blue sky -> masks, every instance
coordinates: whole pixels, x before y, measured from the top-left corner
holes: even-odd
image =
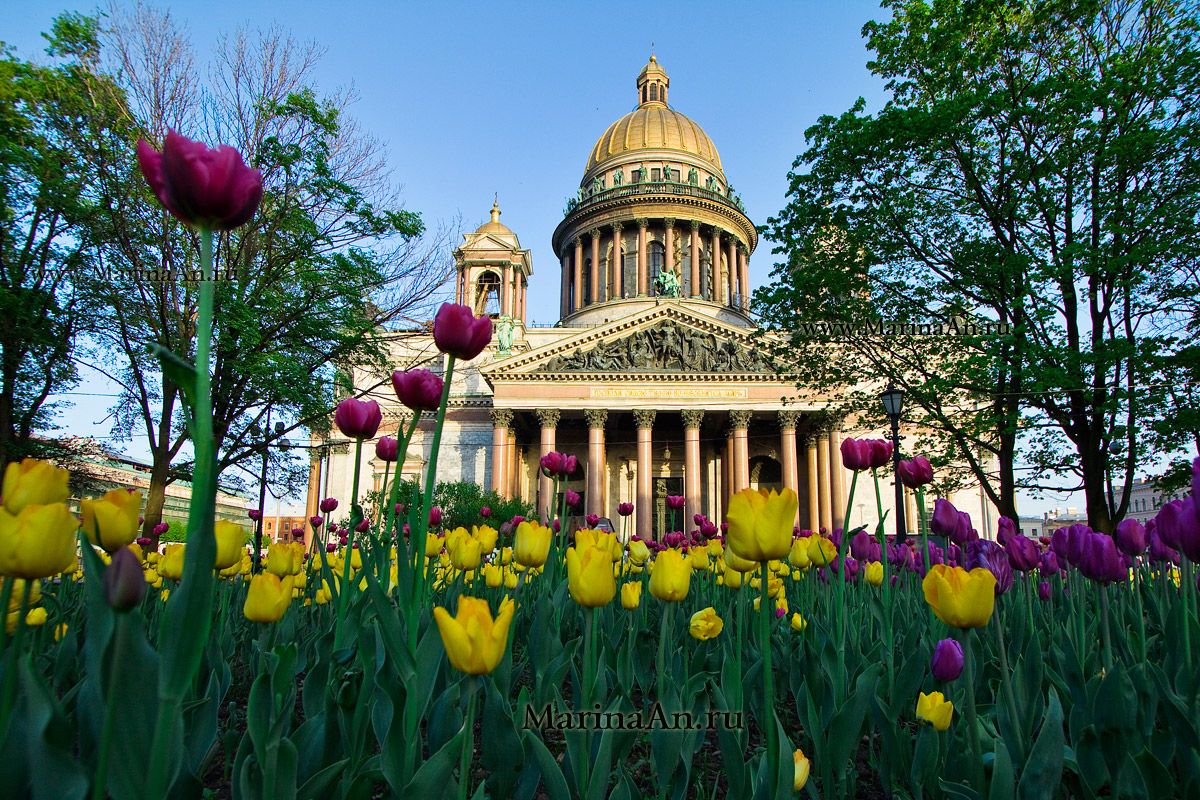
[[[383,142],[407,207],[422,213],[431,226],[460,217],[468,231],[486,220],[494,193],[499,196],[504,219],[534,256],[529,302],[531,322],[553,322],[557,316],[559,289],[550,239],[567,197],[576,190],[591,147],[608,125],[635,106],[634,80],[652,50],[671,78],[671,105],[696,120],[716,143],[728,178],[744,200],[750,219],[761,225],[784,206],[787,170],[804,147],[803,131],[821,115],[842,113],[862,95],[873,110],[883,104],[883,83],[869,72],[862,25],[883,15],[877,3],[848,0],[777,3],[507,3],[289,2],[211,0],[160,4],[192,35],[197,64],[203,65],[221,32],[277,26],[327,49],[315,72],[319,90],[353,86],[361,97],[351,111],[365,129]],[[90,12],[95,6],[33,0],[2,12],[0,36],[23,57],[40,58],[45,46],[40,34],[61,10]],[[113,390],[87,373],[62,421],[71,433],[108,436],[107,398],[84,396]],[[752,287],[766,282],[774,259],[763,241],[749,263]],[[126,447],[135,457],[145,450],[136,440]]]

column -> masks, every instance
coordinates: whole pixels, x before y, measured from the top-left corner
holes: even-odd
[[[510,409],[495,409],[491,411],[493,422],[493,440],[491,488],[503,497],[508,497],[508,469],[509,455],[508,429],[512,422],[513,414]]]
[[[623,259],[621,251],[621,235],[622,225],[614,222],[611,227],[612,233],[613,255],[611,266],[612,274],[613,298],[620,299],[624,297],[623,284]]]
[[[691,297],[703,297],[703,287],[700,269],[700,253],[699,234],[700,222],[696,220],[690,220],[690,241],[689,245],[690,263]]]
[[[684,428],[685,461],[684,490],[686,503],[685,508],[684,529],[689,530],[695,515],[702,510],[701,468],[700,455],[700,427],[703,417],[703,411],[698,409],[686,409],[681,412]]]
[[[817,445],[817,465],[818,487],[819,517],[820,526],[830,532],[833,530],[830,493],[830,465],[829,438],[827,429],[818,432]]]
[[[733,236],[729,236],[727,256],[729,287],[729,301],[732,306],[739,290],[739,286],[737,256],[737,241]]]
[[[800,413],[793,410],[779,410],[778,417],[781,434],[780,448],[781,454],[782,476],[784,487],[799,493],[799,481],[797,459],[796,424]],[[797,515],[795,524],[799,525],[799,509]]]
[[[578,236],[574,240],[573,288],[573,293],[572,312],[577,311],[582,307],[582,267],[583,259],[582,238]]]
[[[653,537],[653,522],[654,510],[652,500],[652,430],[656,411],[649,409],[638,409],[633,412],[637,430],[637,475],[635,513],[636,533],[640,538],[649,539]]]
[[[556,409],[538,409],[535,413],[541,425],[540,454],[544,456],[555,450],[556,427],[561,417],[560,411]],[[551,495],[553,490],[553,480],[541,472],[539,467],[539,483],[537,505],[538,511],[543,523],[548,524],[554,513],[554,499]]]
[[[512,498],[523,497],[521,482],[521,470],[522,464],[520,456],[520,451],[515,423],[509,425],[506,434],[508,457],[506,468],[506,477],[508,496]]]
[[[512,271],[510,267],[504,267],[500,269],[501,275],[500,302],[500,312],[502,316],[512,316],[514,295],[512,275]]]
[[[648,267],[646,254],[647,250],[647,235],[648,219],[641,218],[636,221],[638,228],[637,248],[638,296],[649,295]]]
[[[563,253],[563,292],[558,301],[558,318],[561,319],[571,312],[571,256],[567,253]]]
[[[808,511],[806,524],[808,529],[812,531],[818,531],[820,527],[819,505],[818,462],[817,444],[814,436],[809,433],[806,437],[806,480],[808,507]]]
[[[674,256],[674,231],[675,219],[671,218],[664,219],[665,229],[665,236],[664,238],[665,248],[664,267],[669,272],[674,272],[675,267]],[[682,284],[682,276],[679,276],[681,284]],[[680,295],[684,296],[681,290]]]
[[[726,302],[724,296],[725,287],[721,280],[720,265],[721,250],[720,241],[720,230],[714,227],[712,236],[710,266],[710,285],[712,289],[714,302],[722,303]]]
[[[723,475],[724,487],[723,496],[725,497],[727,506],[729,498],[736,492],[735,483],[735,472],[734,468],[735,462],[734,451],[735,447],[734,430],[731,420],[726,429],[726,439]]]
[[[586,487],[586,513],[607,516],[603,498],[605,447],[605,426],[608,414],[607,409],[590,409],[584,412],[588,427],[588,453]]]
[[[734,435],[734,491],[741,491],[749,486],[748,445],[748,427],[752,413],[747,410],[734,410],[729,413]]]
[[[833,527],[844,527],[845,504],[846,500],[844,489],[844,468],[841,461],[840,447],[841,439],[840,424],[835,424],[829,434],[831,485],[831,516]]]
[[[591,238],[591,268],[589,277],[590,303],[597,303],[601,301],[600,288],[601,284],[600,277],[600,230],[594,229],[588,232]]]
[[[742,303],[742,310],[748,313],[750,308],[750,287],[748,273],[748,254],[747,249],[743,246],[739,246],[738,251],[738,272],[741,283]]]
[[[306,515],[311,518],[319,513],[321,483],[322,465],[321,457],[317,455],[318,451],[310,451],[310,470],[306,501]],[[279,536],[279,530],[275,530],[275,539]]]

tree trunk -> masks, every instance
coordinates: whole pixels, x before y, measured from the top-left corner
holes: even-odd
[[[152,547],[157,550],[159,543],[159,537],[153,533],[153,528],[162,521],[162,513],[165,502],[165,491],[168,484],[169,459],[166,453],[155,452],[152,460],[150,481],[143,518],[143,536],[150,538],[152,542]]]

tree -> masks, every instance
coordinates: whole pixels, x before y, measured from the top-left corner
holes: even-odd
[[[885,79],[892,98],[878,114],[866,114],[862,100],[841,117],[823,117],[807,134],[810,146],[793,167],[789,205],[767,227],[788,260],[775,270],[775,284],[758,294],[758,306],[776,328],[790,330],[802,363],[821,339],[797,324],[797,308],[834,323],[975,321],[998,323],[1001,331],[940,341],[932,337],[842,337],[823,379],[851,386],[868,363],[875,374],[902,382],[923,413],[919,418],[968,466],[1003,513],[1015,514],[1015,492],[1071,470],[1084,493],[1091,526],[1108,531],[1125,513],[1134,474],[1158,457],[1143,431],[1152,414],[1170,416],[1158,368],[1194,340],[1194,330],[1183,337],[1174,303],[1197,251],[1200,60],[1196,20],[1184,4],[1161,0],[1066,3],[1055,2],[941,3],[895,0],[890,21],[868,24],[863,31],[876,57],[868,66]],[[982,450],[996,457],[996,480],[977,456]]]
[[[255,478],[263,447],[301,426],[320,429],[332,406],[334,369],[363,364],[384,371],[386,326],[402,319],[426,316],[439,289],[450,274],[446,229],[427,234],[419,215],[400,206],[380,144],[357,129],[345,112],[354,98],[350,92],[322,98],[308,84],[321,51],[314,45],[301,45],[278,31],[228,37],[218,47],[209,84],[198,83],[188,42],[168,16],[139,5],[129,12],[112,8],[98,37],[102,65],[94,79],[111,75],[126,112],[116,119],[96,120],[84,138],[95,180],[105,199],[96,252],[104,266],[87,287],[104,311],[97,338],[119,366],[107,372],[123,389],[116,410],[119,431],[128,437],[140,426],[151,450],[151,487],[144,518],[148,530],[159,519],[166,485],[191,467],[178,461],[188,437],[179,417],[182,395],[152,354],[157,347],[189,357],[194,347],[196,239],[153,201],[131,155],[139,136],[158,143],[169,127],[199,139],[233,145],[264,175],[264,200],[252,224],[219,238],[215,252],[219,281],[212,351],[214,434],[218,450],[217,467],[228,483],[239,466]],[[266,431],[267,414],[288,424],[280,433]]]

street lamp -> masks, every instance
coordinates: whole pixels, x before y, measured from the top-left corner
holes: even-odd
[[[893,464],[895,476],[896,537],[898,543],[904,543],[907,534],[903,490],[903,485],[899,476],[900,446],[899,425],[903,406],[904,392],[891,382],[880,396],[885,412],[891,423],[893,450]]]

